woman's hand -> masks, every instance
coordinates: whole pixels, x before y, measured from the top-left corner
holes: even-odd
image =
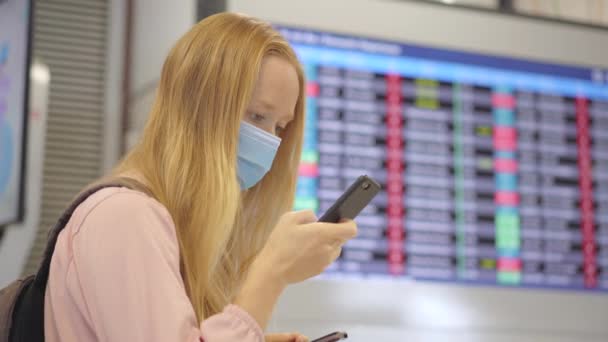
[[[282,333],[278,334],[267,334],[265,337],[265,342],[309,342],[309,339],[305,336],[298,333]]]
[[[309,210],[286,213],[282,216],[270,236],[266,244],[256,259],[255,266],[259,269],[264,269],[268,276],[283,285],[299,282],[319,274],[340,255],[342,245],[357,234],[357,227],[353,220],[347,220],[337,224],[318,222],[313,212]]]
[[[286,285],[304,280],[319,274],[340,255],[342,245],[357,234],[357,229],[354,221],[348,220],[337,224],[317,222],[317,218],[311,210],[289,212],[283,215],[270,235],[265,245],[253,263],[234,303],[244,309],[257,321],[261,328],[265,329],[275,304]]]

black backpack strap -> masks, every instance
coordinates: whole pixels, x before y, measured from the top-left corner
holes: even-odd
[[[59,235],[68,223],[77,207],[93,194],[105,188],[114,187],[124,187],[144,192],[149,194],[146,188],[138,182],[132,179],[122,178],[117,178],[106,183],[98,183],[86,189],[77,196],[63,213],[55,225],[49,232],[48,240],[43,257],[34,281],[34,286],[44,290],[47,284],[50,268],[51,261],[55,248],[56,243]]]

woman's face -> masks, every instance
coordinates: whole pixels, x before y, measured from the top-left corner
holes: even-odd
[[[255,87],[251,102],[248,107],[243,120],[271,134],[278,136],[285,127],[293,118],[296,104],[298,99],[299,91],[299,85],[297,73],[293,66],[286,60],[280,57],[271,55],[263,59],[259,75]]]

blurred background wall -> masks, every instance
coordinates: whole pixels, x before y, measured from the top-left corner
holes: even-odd
[[[36,1],[33,10],[32,46],[34,58],[45,65],[53,76],[52,85],[45,94],[48,105],[43,109],[30,113],[31,132],[44,134],[45,139],[38,144],[29,144],[30,157],[36,156],[42,160],[32,160],[28,173],[26,208],[28,214],[24,223],[7,229],[0,244],[0,283],[4,284],[23,272],[31,272],[36,267],[41,256],[48,229],[52,226],[67,203],[81,188],[102,173],[105,158],[111,156],[106,152],[112,144],[105,141],[119,140],[118,131],[105,124],[120,115],[117,97],[120,93],[121,76],[121,47],[113,41],[120,41],[123,34],[124,11],[108,1]],[[114,153],[108,162],[112,164],[118,155]],[[34,177],[40,182],[30,182]]]

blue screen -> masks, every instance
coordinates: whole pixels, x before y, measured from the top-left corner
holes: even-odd
[[[18,221],[22,215],[22,190],[24,154],[24,145],[27,93],[27,83],[29,67],[29,1],[23,0],[0,0],[0,225]]]

